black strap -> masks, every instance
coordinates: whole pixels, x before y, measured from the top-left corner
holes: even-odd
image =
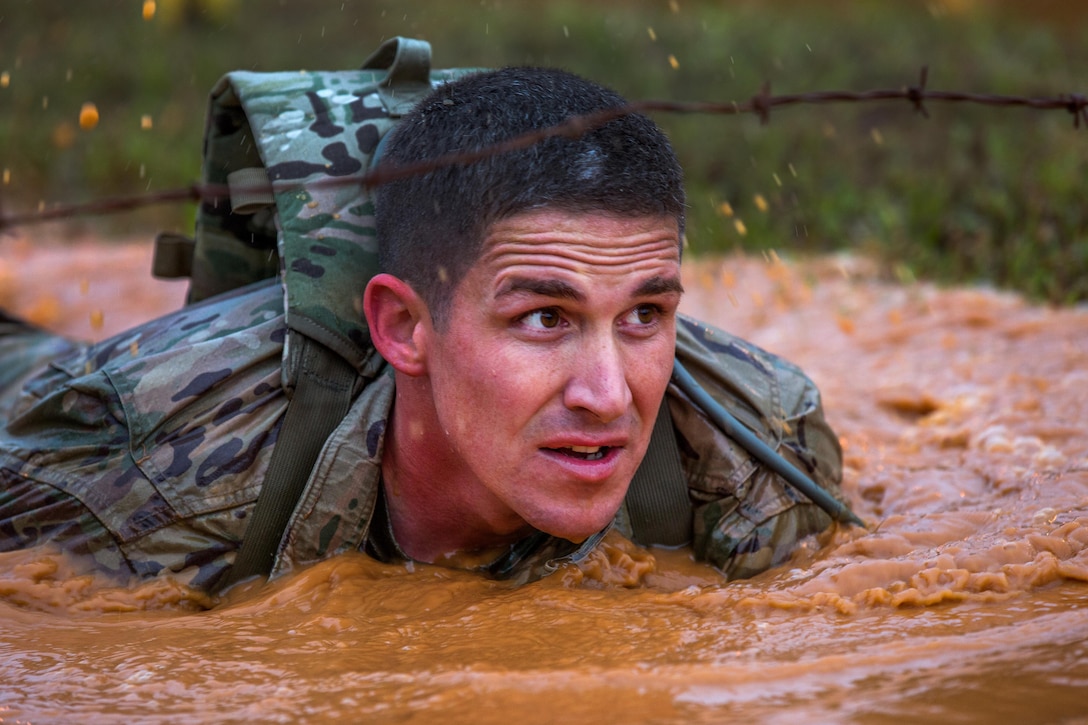
[[[865,523],[849,509],[847,505],[830,494],[742,424],[704,389],[697,382],[677,358],[674,363],[672,380],[721,431],[740,445],[762,463],[831,516],[835,521],[865,527]]]
[[[299,335],[291,339],[303,343],[294,395],[289,403],[276,442],[262,488],[233,566],[224,587],[250,577],[270,574],[281,541],[291,515],[295,509],[326,439],[346,415],[350,406],[356,372],[343,358],[319,343]]]
[[[683,546],[692,541],[692,509],[688,494],[687,484],[681,464],[676,436],[667,402],[662,400],[647,452],[632,480],[625,499],[635,542],[642,545]]]

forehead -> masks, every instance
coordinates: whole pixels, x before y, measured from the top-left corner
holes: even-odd
[[[604,212],[575,212],[545,208],[523,212],[497,221],[488,228],[477,260],[469,273],[501,274],[513,267],[554,267],[558,270],[579,271],[598,273],[611,268],[628,273],[644,268],[680,263],[679,222],[672,216],[627,216]]]
[[[517,231],[527,233],[553,231],[580,232],[607,237],[618,228],[627,229],[668,229],[678,241],[679,223],[675,217],[664,215],[621,214],[602,210],[567,210],[549,207],[542,207],[519,212],[495,221],[484,231],[485,246],[497,237]]]

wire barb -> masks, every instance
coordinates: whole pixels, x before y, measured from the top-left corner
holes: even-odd
[[[1066,110],[1073,115],[1074,128],[1080,129],[1082,117],[1088,126],[1088,98],[1080,94],[1070,94],[1062,97],[1066,100]]]
[[[926,119],[930,117],[928,112],[923,103],[928,75],[928,66],[922,65],[920,72],[920,79],[918,84],[907,88],[907,96],[913,106],[915,111],[919,113]]]
[[[770,119],[769,114],[773,99],[770,93],[770,81],[765,81],[762,86],[760,92],[752,97],[750,102],[753,110],[759,117],[761,125],[767,125]]]

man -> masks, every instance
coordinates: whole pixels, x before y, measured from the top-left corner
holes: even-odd
[[[487,574],[529,580],[588,553],[612,523],[626,530],[624,495],[645,454],[669,381],[674,355],[682,354],[746,422],[831,492],[837,491],[841,456],[812,384],[796,368],[737,339],[678,316],[684,201],[681,170],[664,135],[648,119],[632,113],[574,139],[557,138],[517,151],[379,186],[376,215],[382,271],[367,284],[362,306],[384,370],[353,397],[349,412],[327,439],[279,544],[273,574],[352,548],[384,560],[474,562]],[[226,581],[262,487],[289,400],[280,378],[285,332],[281,289],[265,282],[208,300],[94,346],[75,346],[8,320],[0,352],[13,361],[0,378],[0,550],[54,542],[119,574],[147,576],[169,573],[196,587],[215,589]],[[783,560],[798,539],[826,528],[831,519],[739,448],[675,389],[668,397],[691,502],[695,553],[733,576],[748,576]],[[624,102],[617,94],[559,70],[511,69],[473,75],[442,87],[401,120],[385,150],[385,163],[406,164],[487,145]]]

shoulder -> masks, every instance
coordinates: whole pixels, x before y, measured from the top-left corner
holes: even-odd
[[[694,510],[694,550],[698,558],[709,561],[733,577],[752,575],[786,559],[801,538],[825,529],[832,520],[717,426],[674,385],[670,389],[670,406]],[[677,358],[709,395],[773,450],[833,495],[839,497],[843,457],[836,435],[826,421],[816,385],[797,365],[736,336],[686,317],[678,325]]]
[[[703,322],[681,315],[677,327],[677,357],[712,395],[754,429],[764,427],[767,422],[792,418],[819,410],[821,403],[817,386],[799,366],[750,342]]]
[[[246,334],[259,329],[285,329],[282,289],[277,280],[267,280],[206,299],[144,324],[103,343],[102,347],[119,344],[128,347],[132,339],[139,339],[140,349],[148,353],[165,351]],[[284,333],[278,333],[280,343]]]
[[[792,458],[826,487],[835,484],[841,477],[841,451],[836,434],[826,420],[818,387],[797,365],[756,345],[704,323],[685,317],[678,326],[677,359],[709,395],[766,444]],[[719,493],[729,491],[744,493],[744,484],[759,467],[749,452],[718,429],[698,406],[673,384],[670,388],[670,407],[693,488]]]

